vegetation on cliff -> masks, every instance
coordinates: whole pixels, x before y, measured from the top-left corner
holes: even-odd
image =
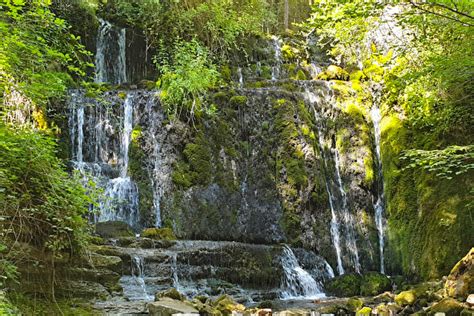
[[[351,73],[350,83],[356,92],[356,101],[379,105],[383,110],[382,131],[382,160],[386,192],[389,242],[388,255],[392,260],[394,272],[401,263],[402,273],[431,278],[446,274],[454,263],[469,248],[474,237],[472,233],[472,203],[469,199],[473,192],[472,171],[474,165],[473,138],[474,132],[470,123],[474,117],[473,106],[474,98],[472,82],[473,73],[473,3],[468,1],[438,1],[432,2],[410,1],[398,1],[387,3],[359,1],[337,2],[315,1],[311,18],[304,25],[307,30],[316,34],[334,61]]]

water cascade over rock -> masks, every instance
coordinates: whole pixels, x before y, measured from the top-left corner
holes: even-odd
[[[380,110],[376,104],[374,104],[370,111],[371,116],[374,128],[374,133],[376,154],[377,176],[376,180],[377,188],[377,196],[375,200],[374,206],[375,212],[375,221],[378,232],[379,244],[380,266],[380,272],[385,274],[384,259],[384,235],[385,231],[384,216],[384,193],[383,176],[380,144],[381,134],[380,126],[381,116]]]
[[[337,93],[330,82],[317,80],[295,80],[286,78],[316,77],[321,71],[321,65],[288,64],[281,51],[282,40],[276,37],[250,59],[230,67],[233,84],[207,96],[218,110],[212,117],[203,116],[194,126],[178,120],[168,120],[156,92],[137,89],[108,91],[95,98],[80,89],[71,91],[69,103],[69,122],[73,167],[86,176],[91,176],[102,190],[94,221],[124,221],[138,233],[145,227],[167,227],[181,240],[169,242],[132,238],[118,241],[114,248],[128,267],[123,268],[121,282],[126,298],[133,301],[149,301],[157,291],[173,287],[189,297],[202,293],[213,295],[228,293],[246,302],[280,298],[316,298],[324,296],[322,284],[334,276],[333,265],[338,274],[373,270],[379,263],[374,252],[373,237],[379,236],[381,269],[383,269],[383,228],[372,229],[365,222],[380,222],[381,215],[368,183],[364,182],[365,170],[364,157],[371,153],[372,144],[363,142],[368,138],[358,127],[371,124],[363,118],[351,116],[336,103]],[[122,54],[99,55],[107,49],[121,50],[122,31],[102,20],[98,39],[97,72],[103,82],[118,83],[126,81],[126,65],[109,68],[106,63]],[[297,245],[302,248],[276,246],[282,243]],[[373,118],[376,135],[378,123]],[[120,58],[113,61],[114,65],[120,64]]]
[[[282,60],[281,43],[281,39],[277,37],[273,38],[274,58],[275,60],[272,69],[271,77],[272,81],[274,81],[280,78]]]
[[[284,246],[283,249],[282,262],[282,266],[284,274],[283,280],[281,297],[284,299],[297,298],[316,298],[324,296],[321,284],[318,284],[312,276],[299,265],[298,260],[292,250],[288,246]]]
[[[101,19],[99,19],[100,24],[98,32],[95,61],[96,71],[95,81],[98,83],[107,83],[118,84],[127,82],[126,61],[126,29],[116,27],[109,22]]]

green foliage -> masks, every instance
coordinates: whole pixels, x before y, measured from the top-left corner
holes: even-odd
[[[313,9],[313,15],[304,26],[318,35],[321,45],[336,64],[350,72],[351,88],[337,84],[340,103],[348,105],[352,102],[357,108],[350,106],[343,107],[354,117],[364,118],[364,111],[374,104],[378,105],[385,116],[382,121],[382,159],[388,218],[388,245],[386,255],[389,268],[405,274],[431,278],[447,273],[455,258],[463,254],[469,246],[464,240],[472,240],[472,204],[469,197],[472,192],[471,176],[473,165],[472,146],[474,132],[472,122],[474,118],[473,95],[474,62],[472,16],[474,5],[473,1],[392,1],[388,2],[356,0],[344,1],[330,1],[316,0]],[[366,170],[370,169],[371,162],[369,158],[365,162]],[[366,172],[368,181],[374,176]]]
[[[92,201],[78,179],[73,179],[65,172],[59,159],[55,157],[56,143],[52,138],[27,130],[13,130],[0,125],[0,178],[0,226],[2,230],[0,237],[0,244],[7,245],[10,250],[13,242],[25,242],[46,250],[56,252],[66,250],[77,252],[87,243],[88,227],[85,216]],[[4,260],[12,260],[10,251],[1,251],[0,256],[2,275],[15,276],[15,272]]]
[[[474,168],[474,145],[468,146],[450,146],[441,150],[432,150],[428,151],[424,150],[407,150],[401,157],[402,160],[407,160],[411,163],[405,168],[421,168],[429,172],[433,172],[438,176],[442,178],[451,179],[455,176],[465,173]]]
[[[215,66],[209,59],[208,51],[195,40],[188,42],[179,42],[175,43],[174,54],[172,60],[162,59],[159,64],[159,69],[162,75],[159,84],[162,89],[161,94],[161,99],[167,108],[168,113],[177,118],[183,109],[189,112],[193,116],[211,108],[206,107],[204,97],[207,90],[217,84],[220,74]]]
[[[2,113],[6,119],[15,123],[22,123],[34,121],[39,128],[45,129],[47,125],[45,119],[46,106],[50,104],[52,99],[61,99],[64,95],[68,85],[72,84],[72,76],[77,78],[85,76],[85,68],[90,65],[81,61],[89,55],[80,44],[78,38],[69,33],[69,27],[64,20],[57,18],[49,9],[49,1],[36,0],[27,2],[23,1],[11,1],[1,0],[0,5],[3,9],[0,13],[0,36],[2,40],[0,44],[0,103],[5,107]],[[23,112],[21,116],[11,113],[17,110]]]

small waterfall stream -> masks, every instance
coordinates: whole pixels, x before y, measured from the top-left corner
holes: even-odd
[[[346,238],[346,243],[352,257],[352,261],[354,268],[357,273],[360,273],[360,264],[355,234],[354,221],[353,217],[349,210],[348,203],[347,195],[343,185],[342,179],[340,173],[340,161],[338,149],[334,147],[334,158],[337,182],[342,202],[341,209],[345,224]]]
[[[273,40],[273,47],[275,52],[274,54],[275,62],[272,68],[272,72],[271,77],[272,75],[272,81],[276,81],[280,78],[281,66],[282,62],[281,51],[281,41],[278,37],[274,37]]]
[[[300,266],[296,257],[291,248],[285,245],[283,248],[283,253],[281,261],[284,274],[282,285],[282,291],[281,295],[282,299],[286,299],[303,298],[307,299],[312,298],[324,297],[325,295],[322,291],[321,285],[306,271]]]
[[[240,88],[243,88],[244,84],[244,80],[243,76],[242,69],[243,68],[239,67],[237,69],[238,80],[238,84]]]
[[[100,25],[99,25],[97,41],[97,50],[95,58],[96,74],[95,81],[98,83],[103,83],[105,82],[115,84],[123,83],[127,81],[126,64],[126,29],[116,27],[109,22],[101,19],[99,19]]]
[[[379,243],[380,265],[380,272],[385,274],[384,259],[384,229],[385,231],[384,222],[384,198],[383,177],[380,142],[381,136],[380,124],[381,118],[380,110],[375,104],[371,109],[370,113],[374,127],[375,142],[377,163],[377,198],[374,204],[375,216],[375,221],[378,232]]]
[[[334,175],[335,179],[334,184],[337,190],[331,189],[332,187],[329,179],[326,179],[325,187],[329,198],[329,204],[331,211],[331,223],[330,230],[334,248],[336,253],[337,261],[337,270],[339,275],[345,274],[345,270],[343,266],[343,254],[341,246],[341,231],[344,232],[344,236],[345,246],[349,253],[350,259],[355,272],[359,273],[361,268],[356,240],[356,234],[354,224],[354,218],[349,209],[348,198],[343,183],[340,171],[340,155],[337,148],[331,148],[329,152],[329,157],[333,155],[334,165]],[[321,115],[315,108],[324,103],[332,104],[332,100],[330,95],[325,95],[320,96],[306,87],[305,90],[305,98],[309,103],[313,112],[318,132],[318,138],[320,150],[324,163],[325,170],[331,170],[332,167],[327,163],[328,159],[324,149],[324,144],[327,143],[323,132],[324,127]]]
[[[331,216],[330,231],[334,249],[335,249],[337,262],[337,270],[339,275],[344,274],[344,270],[342,262],[342,256],[340,236],[340,226],[338,218],[336,212],[334,204],[335,204],[335,198],[330,189],[328,181],[326,178],[325,182],[325,186],[328,196],[329,203],[331,211]],[[319,97],[313,92],[306,88],[305,97],[310,104],[316,121],[318,134],[318,139],[320,150],[324,163],[326,169],[328,168],[327,163],[324,152],[323,146],[324,142],[324,138],[322,132],[322,124],[320,116],[315,107],[316,104],[321,101]]]

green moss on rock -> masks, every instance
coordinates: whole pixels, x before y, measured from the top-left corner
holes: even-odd
[[[362,278],[359,274],[345,274],[344,275],[338,276],[330,280],[325,283],[325,288],[328,293],[340,297],[347,297],[356,296],[360,294],[360,290]]]
[[[155,239],[160,240],[175,240],[176,238],[171,228],[147,228],[142,231],[141,236],[147,238]]]
[[[400,293],[395,296],[395,302],[399,305],[401,306],[412,305],[414,304],[417,298],[417,296],[414,290],[408,290]]]
[[[369,272],[364,274],[361,281],[361,288],[360,294],[364,296],[373,296],[389,290],[391,289],[391,282],[389,278],[385,275],[377,272]]]

